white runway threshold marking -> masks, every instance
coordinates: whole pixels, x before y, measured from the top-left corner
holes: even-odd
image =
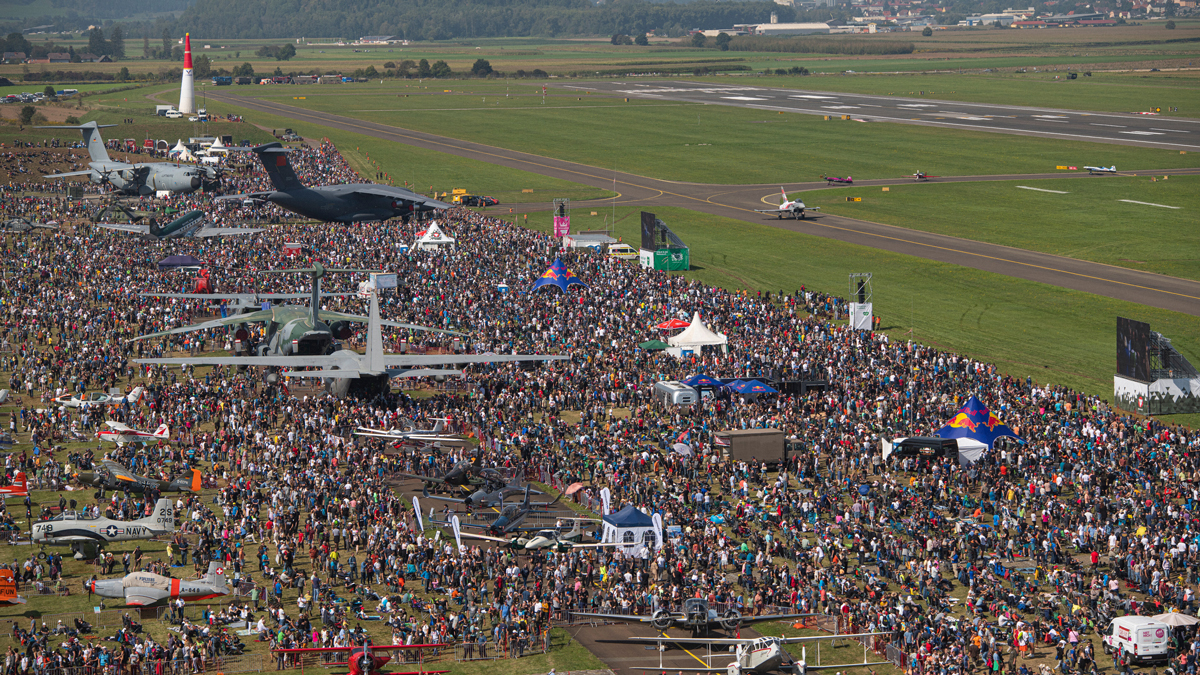
[[[730,100],[745,101],[763,101],[768,99],[759,97],[741,96],[722,96],[721,98]]]
[[[1045,189],[1025,186],[1016,186],[1017,188],[1048,193],[1059,194],[1068,194],[1070,192]]]
[[[1164,205],[1126,199],[1122,199],[1117,201],[1128,203],[1151,206],[1156,207],[1180,210],[1182,207]]]

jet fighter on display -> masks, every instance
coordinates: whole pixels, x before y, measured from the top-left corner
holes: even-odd
[[[792,218],[805,219],[805,209],[814,211],[819,210],[819,207],[806,207],[803,201],[799,199],[789,200],[785,191],[781,188],[781,198],[780,205],[774,209],[756,209],[756,212],[762,213],[775,214],[780,220],[786,215]]]
[[[229,594],[230,590],[227,583],[224,569],[219,562],[214,561],[209,564],[207,574],[203,577],[193,581],[171,578],[147,572],[133,572],[120,579],[98,580],[86,582],[92,592],[102,597],[111,598],[124,598],[127,606],[148,606],[170,598],[181,598],[187,601],[203,600]]]
[[[110,185],[121,193],[137,196],[152,196],[158,191],[187,194],[203,188],[209,191],[219,189],[220,170],[215,167],[159,162],[136,164],[114,161],[109,156],[98,129],[118,125],[99,125],[93,121],[75,126],[45,126],[36,128],[55,129],[75,129],[81,132],[91,159],[88,170],[45,175],[46,178],[61,178],[73,176],[88,176],[91,183],[102,185]]]
[[[32,540],[33,544],[70,545],[77,560],[93,559],[98,555],[100,546],[114,542],[148,539],[158,535],[175,531],[175,509],[171,500],[163,498],[157,501],[152,515],[133,521],[119,521],[106,518],[82,518],[74,511],[66,511],[53,518],[35,523],[32,527]]]
[[[94,471],[78,472],[74,477],[82,484],[117,491],[125,491],[141,493],[151,490],[162,492],[182,492],[186,491],[199,492],[201,488],[201,472],[197,469],[191,469],[191,478],[180,478],[173,481],[158,480],[134,474],[119,463],[111,460],[102,460]]]
[[[265,228],[234,228],[210,227],[205,222],[205,214],[199,210],[192,210],[165,225],[159,225],[156,219],[151,218],[148,224],[138,223],[96,223],[98,228],[137,234],[150,239],[161,240],[187,238],[204,238],[253,234],[265,231]]]
[[[275,189],[272,191],[222,196],[218,200],[248,200],[256,202],[269,202],[308,218],[324,222],[337,222],[344,223],[386,220],[399,217],[407,220],[414,215],[453,207],[448,204],[403,188],[377,184],[348,184],[308,187],[303,185],[288,161],[287,154],[292,150],[275,141],[252,149],[263,165]]]
[[[827,185],[838,184],[853,184],[852,176],[840,177],[823,175],[820,177],[827,182]]]

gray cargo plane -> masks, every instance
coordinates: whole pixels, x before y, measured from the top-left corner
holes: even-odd
[[[216,167],[160,162],[137,164],[114,161],[109,157],[98,129],[118,125],[99,125],[93,121],[75,126],[44,126],[36,128],[51,129],[74,129],[82,132],[84,142],[91,158],[88,170],[47,175],[46,178],[61,178],[75,176],[88,176],[91,182],[100,185],[110,185],[120,192],[129,195],[149,196],[158,191],[167,191],[175,193],[191,193],[203,187],[207,190],[215,190],[219,187],[220,171]]]
[[[385,220],[398,217],[406,220],[419,213],[449,208],[453,205],[433,199],[403,188],[369,183],[307,187],[302,184],[288,161],[287,154],[292,150],[274,142],[252,148],[262,163],[276,190],[271,191],[222,196],[217,201],[234,200],[251,200],[257,202],[270,202],[295,213],[318,221],[343,223]]]

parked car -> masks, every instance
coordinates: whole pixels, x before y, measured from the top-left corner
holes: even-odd
[[[498,200],[489,196],[463,195],[460,199],[460,204],[467,206],[474,206],[479,207],[494,206],[499,204]]]

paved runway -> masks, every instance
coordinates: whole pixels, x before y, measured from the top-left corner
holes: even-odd
[[[743,185],[717,185],[673,182],[601,169],[577,163],[325,113],[223,91],[209,91],[208,97],[250,109],[484,162],[617,191],[617,199],[573,204],[574,208],[600,208],[614,203],[644,206],[673,206],[894,252],[929,259],[1200,316],[1200,282],[904,228],[831,215],[821,215],[805,220],[780,220],[753,210],[777,204],[779,184]],[[939,182],[1013,180],[1074,177],[1080,180],[1107,180],[1102,176],[1060,174],[989,176],[963,176],[939,178]],[[1197,175],[1200,169],[1121,172],[1125,175]],[[823,183],[783,183],[788,192],[826,188]],[[911,178],[863,181],[855,185],[872,186],[912,183]],[[527,210],[547,210],[549,205],[524,205]]]
[[[1121,144],[1191,151],[1200,149],[1200,119],[1194,119],[1136,114],[1141,111],[1109,113],[945,101],[922,97],[906,97],[854,94],[684,81],[633,81],[579,84],[556,84],[560,88],[601,93],[615,96],[744,107],[755,109],[832,116],[846,116],[871,122],[888,122],[1084,141]]]

